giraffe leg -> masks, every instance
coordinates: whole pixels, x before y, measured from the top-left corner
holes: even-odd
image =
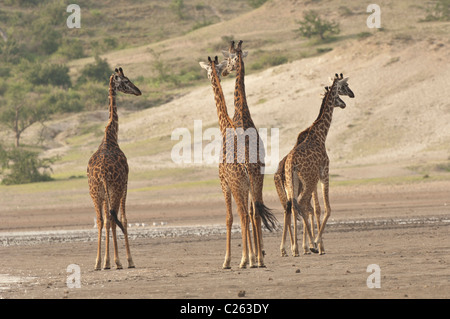
[[[291,217],[293,221],[293,232],[291,238],[291,248],[292,254],[295,258],[299,256],[297,239],[297,214],[301,212],[298,211],[298,204],[296,198],[292,195],[294,194],[298,194],[298,190],[299,186],[297,175],[292,180],[292,192],[290,200],[291,212]]]
[[[329,201],[329,185],[328,174],[326,174],[326,176],[322,181],[322,187],[323,197],[324,199],[325,211],[323,219],[319,229],[318,234],[315,240],[315,243],[321,243],[322,241],[322,235],[327,221],[331,214],[331,209]],[[323,250],[321,254],[325,254]]]
[[[225,259],[223,265],[223,269],[230,269],[231,267],[230,263],[231,261],[231,233],[233,221],[232,208],[232,201],[231,192],[229,188],[224,185],[222,185],[223,192],[225,199],[227,216],[226,214],[226,226],[227,230],[226,232],[227,236],[226,241],[226,250]]]
[[[290,228],[291,218],[291,211],[285,210],[284,215],[284,222],[282,234],[282,239],[280,247],[281,256],[283,257],[287,257],[288,255],[285,248],[285,243],[287,231],[288,229],[292,242],[291,226]]]
[[[109,234],[111,223],[109,213],[109,208],[107,202],[108,201],[104,201],[104,211],[105,215],[104,219],[105,233],[105,255],[104,260],[103,269],[110,269],[110,264],[109,245],[109,239],[110,241]]]
[[[97,222],[98,234],[98,241],[97,254],[95,266],[94,270],[101,270],[101,247],[102,233],[103,223],[102,208],[101,204],[95,204],[95,208],[97,217],[96,224]]]
[[[304,226],[303,233],[303,246],[304,254],[310,254],[311,250],[308,248],[314,246],[313,242],[314,234],[313,207],[310,205],[311,199],[310,199],[308,200],[307,201],[307,208],[306,215],[308,216],[309,220],[310,231],[312,235],[313,236],[309,237],[308,236],[309,246],[306,244],[307,236],[306,236],[308,232],[307,233],[306,227],[308,226],[304,218],[303,221],[303,228]]]
[[[314,208],[314,212],[316,223],[318,233],[319,232],[321,225],[320,220],[321,210],[318,197],[317,188],[313,193]],[[321,255],[325,253],[324,246],[323,247],[323,243],[322,239],[319,243],[319,254]],[[314,233],[313,236],[315,236]]]
[[[125,207],[127,192],[127,190],[125,190],[123,197],[122,196],[120,207],[121,205],[121,221],[124,228],[124,235],[126,250],[127,259],[128,263],[128,268],[135,268],[134,262],[133,262],[130,250],[128,235],[127,221]]]
[[[109,215],[111,225],[113,242],[114,254],[114,260],[117,269],[123,269],[123,267],[120,261],[119,255],[118,253],[117,232],[117,227],[116,229],[117,224],[116,222],[109,213],[110,217]],[[120,201],[114,200],[111,205],[111,210],[113,210],[118,213],[120,206]]]
[[[256,260],[255,251],[257,256],[258,252],[258,233],[257,235],[258,230],[255,217],[255,210],[253,205],[253,201],[251,198],[249,209],[249,218],[247,234],[248,238],[249,261],[249,267],[251,268],[255,268],[257,267],[256,262]],[[251,236],[253,232],[253,236],[254,248],[253,246]],[[250,228],[250,222],[252,226],[251,230]],[[248,202],[247,199],[246,202]]]
[[[289,224],[289,232],[291,236],[290,223],[290,215],[291,213],[290,208],[287,208],[287,198],[284,184],[282,176],[282,171],[284,171],[284,167],[280,162],[278,170],[274,176],[274,181],[279,198],[280,201],[284,210],[284,221],[282,234],[282,238],[280,246],[281,257],[286,257],[287,255],[285,247],[286,235],[288,226]],[[285,160],[283,158],[283,164],[284,164]]]
[[[237,209],[240,217],[241,223],[242,246],[242,256],[241,261],[239,267],[241,268],[245,268],[249,262],[249,249],[246,241],[251,241],[251,236],[248,236],[249,228],[249,224],[250,222],[248,212],[243,198],[237,194],[239,196],[234,196],[237,205]]]
[[[299,210],[302,217],[305,225],[304,230],[307,234],[310,242],[313,242],[313,236],[312,238],[311,228],[308,216],[308,211],[311,211],[311,205],[310,203],[311,199],[311,195],[314,190],[314,186],[310,186],[313,185],[317,185],[317,180],[315,183],[303,184],[303,191],[302,189],[300,200],[298,204],[299,208],[297,209]],[[310,247],[311,252],[317,252],[316,245],[316,243],[314,243],[314,247]],[[306,245],[306,241],[304,244]]]

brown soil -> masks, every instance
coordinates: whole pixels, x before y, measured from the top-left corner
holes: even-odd
[[[234,234],[232,244],[232,270],[221,269],[225,250],[223,202],[216,205],[199,203],[186,208],[181,205],[167,206],[164,216],[167,226],[130,227],[131,249],[136,268],[119,270],[114,269],[97,271],[93,270],[96,253],[96,230],[90,225],[78,230],[73,230],[73,225],[65,225],[59,216],[72,213],[59,210],[38,213],[27,211],[21,212],[21,218],[34,221],[27,229],[15,228],[0,233],[0,241],[4,243],[0,250],[0,298],[244,298],[258,299],[337,298],[450,298],[449,272],[450,252],[450,199],[448,195],[448,182],[430,182],[411,185],[348,187],[335,188],[332,198],[333,215],[324,236],[326,254],[321,256],[314,254],[297,257],[281,257],[279,251],[281,231],[264,233],[266,268],[238,269],[241,252],[239,227]],[[66,281],[68,277],[67,266],[77,264],[81,271],[81,288],[68,288]],[[370,264],[379,264],[381,288],[368,289],[367,280],[371,273],[366,270]],[[14,225],[13,214],[2,214],[2,224]],[[118,248],[121,260],[126,268],[124,245],[122,239]],[[129,216],[143,215],[144,207],[139,210],[129,209]],[[202,220],[201,212],[211,211],[211,217]],[[55,221],[59,221],[58,231],[51,231]],[[84,213],[92,220],[93,211],[88,209]],[[271,206],[276,208],[280,205],[272,200]],[[276,215],[280,221],[283,215],[279,211]]]

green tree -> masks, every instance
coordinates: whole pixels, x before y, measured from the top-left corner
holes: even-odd
[[[304,20],[297,22],[300,24],[300,28],[298,30],[302,36],[309,38],[315,36],[319,36],[321,40],[325,40],[334,34],[339,34],[340,31],[338,23],[334,22],[327,21],[322,19],[317,12],[313,10],[309,10],[304,13]]]
[[[10,129],[13,130],[15,138],[15,146],[16,148],[20,146],[20,141],[21,135],[28,127],[37,122],[43,122],[48,118],[49,114],[48,110],[44,108],[36,106],[36,93],[31,92],[30,86],[23,83],[17,83],[9,86],[5,94],[6,106],[1,109],[0,116],[0,122]]]
[[[35,85],[48,85],[59,86],[64,88],[68,88],[72,86],[71,80],[69,74],[69,69],[66,65],[50,64],[41,64],[37,63],[32,65],[28,71],[27,78],[29,82]]]
[[[88,64],[81,70],[81,74],[77,81],[78,84],[81,84],[89,80],[100,82],[105,82],[109,83],[109,79],[112,72],[112,68],[109,65],[106,59],[102,59],[97,55],[94,63]]]
[[[9,171],[3,176],[2,184],[7,185],[20,184],[53,180],[47,172],[49,169],[51,172],[51,165],[55,160],[55,158],[47,158],[41,159],[38,157],[38,153],[18,148],[6,152],[2,147],[2,150],[7,159],[3,161],[2,169]]]

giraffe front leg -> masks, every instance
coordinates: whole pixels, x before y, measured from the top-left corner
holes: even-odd
[[[298,257],[299,255],[297,239],[297,214],[296,209],[294,203],[292,206],[292,210],[293,228],[293,236],[291,248],[292,254],[294,257]]]
[[[250,213],[247,231],[248,242],[249,256],[249,267],[252,268],[256,268],[258,267],[256,263],[256,257],[255,253],[257,254],[258,250],[257,227],[255,217],[255,213],[253,207],[253,203],[251,203],[250,206]],[[255,247],[255,249],[253,249],[252,240],[252,231],[253,233],[253,239]],[[252,225],[252,229],[250,229],[250,220]]]
[[[239,211],[241,218],[241,224],[242,244],[242,256],[239,268],[243,269],[246,268],[249,262],[249,255],[247,242],[249,229],[249,217],[246,213],[244,216],[245,209],[244,211],[241,206],[240,213]]]
[[[227,213],[226,218],[226,250],[225,259],[222,268],[225,269],[230,269],[231,267],[230,262],[231,264],[231,233],[233,221],[232,208],[231,198],[231,194],[229,190],[224,190],[224,194],[226,205],[226,209]]]

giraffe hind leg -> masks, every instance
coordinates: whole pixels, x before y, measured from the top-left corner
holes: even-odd
[[[121,212],[122,212],[121,216],[121,220],[123,227],[124,235],[126,250],[128,264],[128,268],[135,268],[135,266],[131,256],[130,248],[129,244],[128,233],[127,222],[126,215],[125,206],[127,191],[125,190],[124,194],[121,200]]]

